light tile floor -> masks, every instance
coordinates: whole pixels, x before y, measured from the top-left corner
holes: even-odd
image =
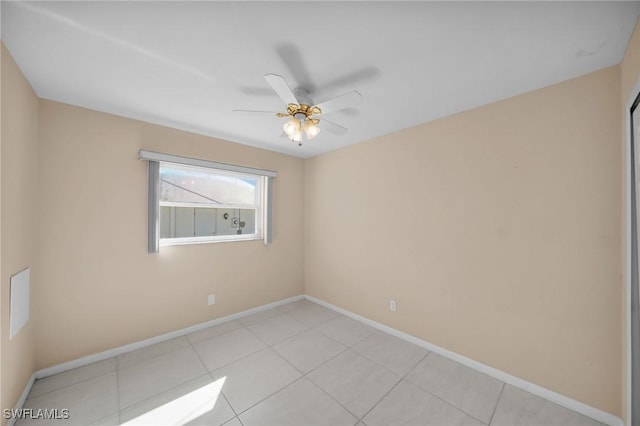
[[[116,357],[36,381],[23,408],[69,409],[69,420],[19,420],[16,425],[118,425],[125,424],[168,425],[179,424],[202,425],[357,425],[600,425],[596,421],[566,409],[455,362],[306,300],[301,300]]]

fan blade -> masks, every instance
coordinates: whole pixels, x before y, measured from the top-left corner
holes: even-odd
[[[360,104],[362,100],[362,95],[357,91],[353,91],[320,103],[314,106],[320,108],[323,114],[339,110],[356,106]]]
[[[267,114],[275,115],[279,113],[278,112],[272,111],[265,111],[245,110],[236,110],[238,109],[232,111],[235,113],[239,113],[250,114],[258,115],[258,114],[262,115]]]
[[[323,130],[326,130],[331,133],[338,136],[342,135],[346,133],[348,129],[347,128],[322,118],[318,123],[318,127]]]
[[[298,104],[298,101],[282,76],[275,74],[266,74],[264,78],[283,101],[287,104]]]
[[[287,42],[277,45],[275,50],[284,65],[288,68],[289,74],[300,86],[305,88],[308,92],[312,92],[316,89],[312,83],[308,67],[307,67],[302,54],[302,49],[293,43]]]

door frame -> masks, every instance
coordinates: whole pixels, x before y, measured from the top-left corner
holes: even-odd
[[[626,303],[625,307],[626,315],[626,373],[625,378],[626,382],[627,410],[626,416],[629,426],[634,425],[632,415],[632,383],[633,377],[632,354],[632,338],[631,307],[632,299],[631,295],[632,281],[632,269],[633,265],[632,256],[632,243],[633,239],[632,230],[632,204],[631,206],[632,192],[635,184],[632,180],[631,172],[633,163],[635,160],[632,156],[632,141],[634,144],[634,149],[640,149],[640,141],[633,141],[632,128],[633,128],[632,117],[632,109],[638,100],[640,102],[640,80],[638,80],[635,85],[625,105],[624,113],[625,117],[626,146],[625,147],[625,180],[626,188],[625,192],[626,204],[625,214],[626,220],[626,227],[625,231],[626,241]],[[640,419],[636,419],[636,424],[640,424]],[[640,207],[640,203],[636,201],[637,207]],[[640,104],[635,106],[640,109]],[[640,394],[635,397],[640,399]],[[640,171],[634,170],[635,174]]]

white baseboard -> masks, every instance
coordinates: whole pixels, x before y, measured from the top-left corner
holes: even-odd
[[[36,379],[35,371],[30,377],[19,399],[16,404],[16,409],[21,409],[23,406],[27,398]],[[17,419],[13,417],[7,420],[7,426],[13,426]]]
[[[197,331],[225,322],[240,318],[298,300],[303,299],[304,295],[299,295],[264,305],[234,314],[212,320],[143,340],[98,353],[60,364],[39,370],[34,373],[36,379],[47,377],[52,375],[100,361],[129,352],[148,346],[159,343]],[[22,408],[21,404],[16,408]]]
[[[481,363],[433,344],[395,329],[356,314],[309,295],[303,296],[309,300],[358,321],[417,345],[438,354],[504,382],[533,394],[610,426],[624,426],[621,418],[550,390],[512,375]]]

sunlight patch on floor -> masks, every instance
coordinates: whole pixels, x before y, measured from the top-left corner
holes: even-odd
[[[227,377],[223,377],[210,384],[202,387],[160,406],[137,417],[123,424],[126,425],[153,425],[160,424],[183,425],[203,415],[212,410],[215,406],[225,381]]]

